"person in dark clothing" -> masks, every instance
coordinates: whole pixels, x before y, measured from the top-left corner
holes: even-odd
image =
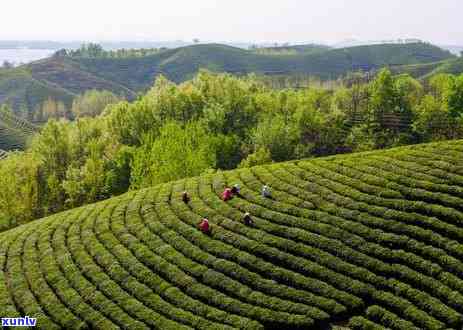
[[[249,212],[246,212],[243,217],[243,221],[245,225],[249,226],[253,225],[253,221]]]
[[[182,201],[186,204],[188,204],[190,200],[190,198],[187,192],[188,191],[184,191],[182,194]]]
[[[238,195],[239,197],[240,193],[240,186],[237,184],[235,184],[231,189],[231,190],[234,195]]]
[[[271,198],[271,191],[269,186],[265,185],[262,188],[262,196],[266,198]]]

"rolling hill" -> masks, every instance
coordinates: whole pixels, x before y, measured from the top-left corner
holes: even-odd
[[[35,107],[50,97],[70,105],[76,95],[90,89],[105,89],[130,99],[136,98],[137,93],[146,91],[152,84],[156,76],[162,74],[171,80],[179,82],[192,78],[201,68],[219,72],[227,72],[237,74],[257,73],[270,75],[277,74],[301,74],[318,76],[323,79],[333,79],[354,70],[372,70],[391,65],[407,65],[429,63],[455,58],[451,53],[426,43],[415,43],[411,44],[391,44],[363,46],[339,49],[320,48],[312,45],[293,46],[290,53],[285,55],[257,54],[253,51],[217,44],[196,45],[165,50],[151,56],[128,58],[93,58],[53,57],[26,65],[12,70],[0,70],[0,104],[4,103],[11,104],[16,112],[23,106],[33,111]]]
[[[459,57],[442,61],[420,64],[407,65],[392,67],[392,71],[396,74],[406,73],[418,79],[425,80],[433,76],[434,75],[442,73],[458,75],[463,73],[463,58]]]
[[[304,44],[300,45],[284,46],[262,47],[251,49],[251,51],[256,54],[267,55],[285,55],[312,54],[317,53],[324,52],[332,48],[330,46],[315,44]]]
[[[35,221],[0,234],[0,315],[36,317],[38,326],[43,329],[149,329],[324,329],[347,320],[351,329],[462,329],[463,322],[463,141],[452,141],[357,154],[283,163],[206,175],[128,193],[112,199]],[[241,194],[226,203],[219,198],[223,188],[234,183],[241,184]],[[203,216],[208,216],[212,226],[212,235],[204,235],[196,227]],[[272,187],[272,199],[260,197],[260,189],[264,183]],[[252,226],[242,224],[243,212],[251,212],[254,222]],[[188,206],[181,201],[180,193],[189,190],[191,200]]]
[[[449,52],[425,43],[412,44],[400,45],[396,44],[364,46],[340,49],[329,49],[325,51],[306,55],[302,54],[282,56],[259,55],[247,50],[221,45],[200,45],[168,50],[155,55],[143,58],[121,59],[116,61],[112,59],[80,59],[79,62],[85,70],[92,72],[112,81],[127,85],[131,90],[139,90],[149,87],[152,83],[154,76],[161,73],[177,83],[191,78],[201,67],[215,71],[243,74],[251,73],[276,74],[306,74],[315,75],[325,79],[337,77],[353,70],[378,68],[389,65],[426,63],[453,58]]]

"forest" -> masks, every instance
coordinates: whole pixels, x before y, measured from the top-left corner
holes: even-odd
[[[256,75],[240,77],[201,70],[193,79],[177,84],[160,75],[147,93],[128,103],[108,93],[91,93],[74,101],[72,116],[49,116],[49,120],[29,142],[25,151],[12,153],[0,163],[0,230],[5,230],[41,217],[118,195],[125,192],[179,179],[225,170],[297,159],[304,159],[343,153],[374,150],[427,142],[463,138],[463,75],[439,74],[425,81],[419,81],[406,74],[393,75],[389,69],[383,69],[371,81],[365,81],[362,76],[353,74],[343,85],[332,89],[321,87],[275,89]],[[89,99],[98,107],[86,105]]]

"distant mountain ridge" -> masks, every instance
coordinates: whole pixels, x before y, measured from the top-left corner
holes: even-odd
[[[227,72],[235,74],[245,74],[254,73],[270,75],[281,74],[301,74],[317,76],[323,79],[334,79],[352,71],[370,71],[386,66],[418,65],[449,60],[456,58],[450,52],[426,43],[410,43],[406,44],[390,44],[344,48],[339,49],[321,48],[313,52],[313,46],[287,46],[296,53],[284,55],[273,55],[257,54],[253,51],[219,44],[203,44],[163,50],[153,55],[142,57],[118,58],[98,58],[52,57],[9,70],[0,70],[0,103],[10,104],[16,112],[22,107],[32,111],[49,97],[69,105],[75,96],[90,89],[105,89],[130,99],[136,98],[137,93],[145,91],[151,86],[155,78],[162,74],[172,81],[181,82],[191,78],[202,68],[217,72]]]

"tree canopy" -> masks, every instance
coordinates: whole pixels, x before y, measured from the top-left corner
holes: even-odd
[[[213,74],[204,70],[187,82],[176,84],[160,76],[148,92],[132,102],[120,101],[118,97],[108,92],[91,91],[77,98],[72,108],[72,115],[57,120],[60,106],[51,101],[44,108],[49,120],[25,152],[15,154],[0,162],[0,176],[3,189],[0,195],[0,222],[5,227],[59,211],[100,200],[134,189],[201,174],[205,172],[251,166],[270,162],[321,156],[347,152],[385,148],[407,144],[463,137],[463,76],[439,75],[424,84],[406,75],[395,76],[385,68],[370,82],[353,79],[351,83],[333,90],[317,86],[301,89],[273,89],[256,76],[237,77],[227,74]]]

